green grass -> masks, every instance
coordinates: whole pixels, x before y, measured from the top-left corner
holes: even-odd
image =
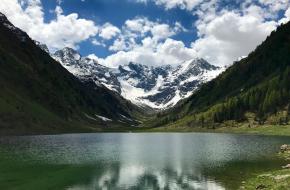
[[[203,127],[201,124],[195,123],[197,124],[192,124],[193,117],[187,116],[177,121],[163,126],[151,128],[147,127],[147,132],[202,132],[225,133],[231,133],[246,134],[269,135],[286,136],[290,136],[290,125],[278,125],[279,118],[283,113],[282,111],[275,114],[271,115],[263,125],[259,125],[257,121],[255,121],[255,113],[246,113],[245,116],[247,119],[243,122],[239,122],[232,120],[221,123],[205,123]],[[147,126],[153,126],[157,119],[152,119],[143,125],[146,127]]]
[[[290,136],[290,125],[262,125],[249,128],[247,124],[243,124],[243,125],[236,127],[222,127],[214,129],[211,128],[213,127],[203,127],[205,128],[197,127],[192,127],[180,126],[180,127],[173,125],[175,126],[169,126],[154,128],[148,128],[143,129],[143,131],[150,132],[203,132],[224,133],[228,133],[247,134],[268,135],[286,136]]]
[[[290,187],[290,169],[280,169],[283,167],[279,168],[275,170],[264,173],[259,173],[243,182],[239,189],[241,190],[246,189],[257,189],[278,190],[288,190]],[[287,161],[287,163],[290,159],[290,151],[285,151],[287,152],[281,153],[281,152],[277,154],[278,157],[283,159]]]
[[[215,131],[222,132],[238,133],[251,134],[270,135],[285,136],[290,136],[290,125],[263,125],[249,128],[249,127],[244,125],[240,127],[230,127],[232,128],[226,127],[220,128]]]
[[[258,189],[259,185],[261,188],[263,185],[264,189],[271,190],[289,190],[290,184],[290,170],[288,169],[281,169],[276,171],[260,174],[255,177],[249,179],[243,182],[243,184],[240,188],[241,190],[244,189]]]
[[[48,190],[51,189],[65,189],[74,184],[87,184],[91,180],[89,176],[93,175],[96,168],[88,165],[89,166],[65,165],[36,164],[29,164],[21,162],[22,161],[17,162],[13,161],[14,162],[4,161],[0,162],[1,169],[0,178],[0,189],[18,190],[19,189],[24,190],[38,189]]]

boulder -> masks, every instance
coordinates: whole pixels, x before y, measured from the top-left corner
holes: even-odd
[[[282,153],[286,151],[290,150],[290,149],[289,145],[285,144],[283,144],[280,148],[280,150]]]
[[[255,188],[258,190],[262,189],[266,189],[268,187],[262,184],[259,185]]]
[[[284,169],[289,169],[290,168],[290,164],[288,164],[284,166],[281,167]]]

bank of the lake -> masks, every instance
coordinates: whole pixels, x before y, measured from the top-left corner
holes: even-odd
[[[175,126],[174,127],[170,126],[161,127],[153,128],[147,128],[135,130],[134,131],[140,132],[144,131],[149,132],[201,132],[222,133],[243,134],[268,135],[281,136],[290,136],[290,125],[260,125],[249,127],[249,125],[247,124],[243,124],[238,126],[232,127],[227,126],[223,127],[219,127],[214,129],[211,127],[202,127],[204,128],[198,127],[189,127],[183,126],[179,127]]]
[[[274,190],[289,190],[290,186],[290,173],[289,169],[279,169],[281,170],[277,170],[264,173],[257,174],[255,177],[251,178],[248,180],[242,182],[243,184],[242,186],[241,184],[240,190],[246,189],[245,190],[257,189]]]
[[[284,190],[288,190],[290,187],[290,164],[288,164],[284,166],[275,170],[264,173],[260,173],[253,177],[243,182],[240,188],[240,190],[247,189],[263,189]],[[276,156],[280,157],[290,163],[290,149],[289,145],[288,145],[285,151],[280,151]]]

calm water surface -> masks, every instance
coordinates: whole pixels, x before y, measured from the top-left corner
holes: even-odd
[[[96,189],[194,189],[203,190],[236,189],[240,186],[242,181],[260,172],[266,172],[275,168],[280,168],[285,162],[275,157],[275,153],[279,150],[281,144],[290,143],[290,137],[278,137],[256,136],[221,134],[199,133],[143,134],[126,133],[116,134],[84,134],[16,137],[0,137],[0,189],[67,189],[71,190]]]

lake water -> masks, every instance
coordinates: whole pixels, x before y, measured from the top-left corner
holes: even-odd
[[[43,190],[48,189],[90,190],[101,189],[195,189],[202,190],[236,189],[240,186],[242,181],[258,173],[281,167],[285,162],[274,156],[281,144],[290,143],[290,137],[278,137],[200,133],[152,133],[148,134],[142,133],[104,133],[100,134],[77,134],[42,136],[10,137],[0,137],[0,189],[39,189]]]

